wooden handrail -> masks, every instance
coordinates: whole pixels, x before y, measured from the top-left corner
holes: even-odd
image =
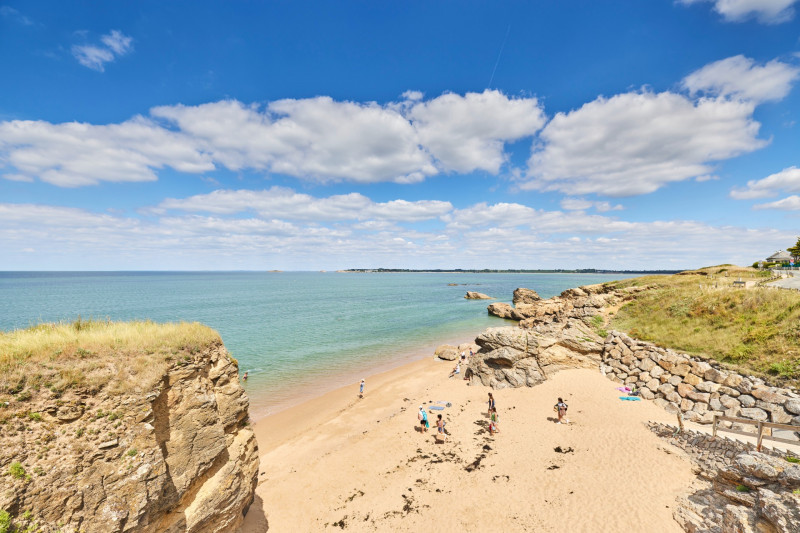
[[[795,425],[766,422],[727,416],[714,415],[712,435],[716,438],[717,432],[718,421],[727,421],[735,423],[753,425],[757,426],[757,434],[736,430],[726,429],[726,431],[747,436],[757,436],[757,451],[761,451],[763,438],[789,444],[800,445],[800,440],[791,440],[772,436],[770,431],[770,435],[764,435],[764,428],[779,429],[800,432],[800,426]]]

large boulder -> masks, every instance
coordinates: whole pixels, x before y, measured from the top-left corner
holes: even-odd
[[[542,299],[536,291],[530,289],[524,288],[517,288],[514,292],[512,301],[515,306],[517,306],[522,303],[523,304],[534,304]]]
[[[478,292],[471,291],[467,291],[464,297],[466,299],[492,299],[492,297],[482,293]]]
[[[457,347],[448,344],[444,344],[437,347],[435,351],[434,355],[440,359],[447,360],[451,361],[456,359],[459,353]]]

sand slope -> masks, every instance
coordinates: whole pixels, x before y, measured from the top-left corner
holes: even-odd
[[[245,521],[245,533],[265,531],[265,515],[271,532],[340,530],[361,531],[465,531],[610,532],[681,531],[671,516],[675,498],[690,488],[694,478],[689,461],[679,451],[663,443],[645,427],[646,420],[674,421],[665,412],[649,402],[622,402],[613,383],[593,370],[563,370],[538,387],[495,391],[502,433],[491,438],[487,431],[486,403],[488,388],[467,386],[464,380],[446,378],[452,364],[425,360],[368,379],[366,398],[356,399],[356,386],[340,390],[255,423],[261,451],[261,473],[256,503]],[[417,430],[417,406],[432,400],[448,400],[454,405],[443,412],[451,435],[446,443],[435,443],[434,428],[424,435]],[[570,425],[555,425],[552,407],[559,395],[570,405]],[[574,450],[567,453],[556,453],[555,448]]]

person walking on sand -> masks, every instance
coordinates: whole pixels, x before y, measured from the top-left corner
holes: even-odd
[[[438,433],[442,436],[443,441],[446,442],[447,436],[445,432],[445,422],[444,422],[441,414],[439,414],[437,420],[437,429]]]
[[[488,395],[488,415],[491,416],[492,410],[496,407],[495,405],[495,401],[491,392],[489,392]]]
[[[558,415],[558,424],[564,423],[568,424],[571,422],[565,418],[567,411],[568,407],[561,397],[559,397],[557,402],[554,407],[554,410],[556,410]]]
[[[489,428],[490,436],[500,431],[498,426],[499,420],[499,416],[495,408],[491,408],[490,421]]]
[[[363,398],[363,396],[365,385],[365,379],[362,379],[360,383],[359,392],[359,398]]]
[[[420,422],[421,428],[421,432],[427,432],[429,425],[427,414],[423,406],[419,406],[418,419]]]

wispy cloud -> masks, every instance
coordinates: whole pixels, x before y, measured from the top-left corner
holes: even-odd
[[[30,26],[34,24],[33,20],[26,16],[16,9],[9,6],[0,6],[0,14],[3,18],[11,20],[21,25]]]
[[[117,30],[112,30],[109,34],[104,35],[100,38],[101,44],[96,44],[74,45],[72,48],[72,54],[77,59],[80,64],[96,71],[103,72],[106,64],[112,62],[118,57],[125,55],[132,51],[133,47],[132,45],[133,41],[132,37],[128,36]]]
[[[536,209],[519,203],[475,204],[458,210],[446,202],[432,200],[376,202],[359,194],[315,197],[284,189],[263,191],[219,191],[215,194],[171,200],[162,204],[160,212],[143,218],[57,206],[0,203],[0,249],[8,250],[3,263],[11,269],[25,264],[32,259],[18,251],[28,248],[36,249],[33,259],[41,262],[56,258],[63,268],[129,268],[160,269],[212,264],[217,268],[262,268],[266,257],[275,268],[329,269],[358,266],[373,267],[389,264],[402,268],[488,268],[500,264],[537,266],[543,268],[572,267],[590,262],[599,268],[685,268],[717,261],[747,264],[795,239],[795,233],[768,228],[756,229],[712,225],[690,220],[631,222],[604,215]],[[660,242],[654,251],[651,242]]]

